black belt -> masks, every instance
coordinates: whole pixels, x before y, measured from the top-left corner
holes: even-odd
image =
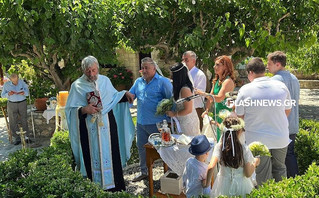
[[[14,101],[16,102],[8,101],[11,103],[20,103],[26,101],[26,99],[25,99],[21,101]]]

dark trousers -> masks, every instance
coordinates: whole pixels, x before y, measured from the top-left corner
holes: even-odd
[[[287,154],[286,157],[285,162],[287,169],[287,177],[294,177],[299,174],[298,169],[298,167],[296,155],[294,151],[294,147],[295,143],[296,134],[290,134],[289,137],[292,140],[288,146]]]
[[[20,139],[20,136],[15,132],[19,131],[19,124],[21,124],[21,126],[23,129],[23,131],[26,131],[26,136],[29,136],[29,133],[27,119],[27,102],[26,100],[18,103],[8,102],[7,104],[7,108],[9,120],[10,129],[12,133],[12,134],[16,139]]]

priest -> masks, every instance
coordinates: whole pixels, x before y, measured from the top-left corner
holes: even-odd
[[[128,105],[128,102],[132,104],[134,96],[126,91],[118,92],[113,86],[109,78],[99,74],[99,64],[97,59],[92,56],[87,56],[82,60],[81,67],[84,74],[72,84],[65,109],[72,149],[77,167],[84,177],[88,178],[94,182],[100,184],[103,189],[111,192],[125,190],[125,186],[122,169],[130,157],[130,150],[134,136],[134,127]]]

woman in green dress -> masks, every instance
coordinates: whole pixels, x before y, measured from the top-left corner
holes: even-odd
[[[235,82],[234,69],[233,64],[231,60],[228,56],[220,56],[215,59],[214,72],[215,70],[215,76],[212,82],[212,89],[210,93],[211,94],[213,95],[215,101],[215,105],[217,117],[217,122],[220,124],[223,120],[218,116],[219,112],[223,109],[228,109],[226,110],[232,111],[232,109],[228,108],[226,105],[226,99],[225,94],[234,90],[235,86]],[[206,110],[203,114],[202,117],[203,116],[208,113],[209,110],[213,101],[212,97],[207,97],[208,100],[206,106]],[[217,128],[217,142],[219,141],[221,134],[219,128]],[[205,92],[201,92],[200,90],[196,90],[196,93],[205,95]]]

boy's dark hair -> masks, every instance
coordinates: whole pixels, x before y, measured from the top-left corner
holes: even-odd
[[[238,131],[226,131],[223,136],[221,142],[222,140],[221,149],[221,156],[220,163],[225,166],[231,167],[236,169],[244,165],[243,152],[243,148],[238,138]],[[240,124],[240,122],[238,118],[232,117],[227,117],[223,122],[224,126],[227,128],[231,129],[231,125],[235,125]],[[232,133],[233,136],[234,148],[232,148],[232,143],[231,136],[229,133]],[[222,150],[223,146],[224,138],[226,137],[225,143],[224,150]],[[235,149],[235,156],[233,156],[233,154],[232,149]]]
[[[281,66],[285,67],[286,65],[286,54],[284,52],[280,51],[276,51],[274,52],[269,54],[267,57],[268,58],[275,63],[279,62],[281,65]]]
[[[265,72],[265,66],[262,60],[263,59],[256,57],[258,58],[254,58],[250,60],[246,66],[247,73],[248,72],[252,71],[256,74],[261,74]]]

